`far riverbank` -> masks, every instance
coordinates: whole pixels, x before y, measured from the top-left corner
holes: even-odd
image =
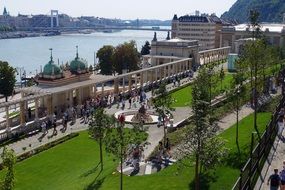
[[[60,33],[43,32],[26,32],[20,31],[16,31],[14,32],[0,32],[0,39],[10,39],[19,38],[34,37],[47,36],[51,36],[60,35]]]

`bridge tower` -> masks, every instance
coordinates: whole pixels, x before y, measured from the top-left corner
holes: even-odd
[[[54,26],[54,21],[53,23],[55,17],[56,20],[56,24],[55,27],[57,27],[59,26],[59,23],[58,10],[51,10],[51,28],[53,28]]]

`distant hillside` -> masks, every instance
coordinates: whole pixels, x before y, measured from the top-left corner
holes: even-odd
[[[283,18],[283,13],[285,13],[285,0],[237,0],[237,2],[231,7],[229,11],[225,12],[221,17],[224,19],[232,20],[236,20],[242,23],[249,21],[248,20],[249,10],[254,9],[259,11],[260,13],[260,21],[263,22],[282,22]]]

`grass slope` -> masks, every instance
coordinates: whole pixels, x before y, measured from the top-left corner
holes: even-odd
[[[97,189],[108,190],[119,189],[119,173],[112,174],[118,165],[118,161],[114,161],[114,157],[104,154],[105,168],[103,172],[97,177],[99,173],[99,166],[96,171],[96,167],[99,161],[99,148],[96,142],[88,138],[88,132],[82,132],[78,137],[59,145],[47,151],[43,152],[24,161],[16,164],[16,189],[43,190],[48,189],[59,190],[92,189]],[[144,176],[136,176],[132,177],[124,176],[124,189],[135,190],[143,190],[147,189],[156,190],[191,189],[194,173],[194,167],[182,168],[182,170],[177,170],[176,164],[160,172],[152,175]],[[236,165],[239,160],[236,160],[234,156],[237,150],[235,143],[235,126],[223,132],[220,136],[228,140],[227,146],[230,150],[230,154],[226,165],[217,168],[215,174],[206,185],[210,189],[218,190],[231,188],[239,174],[239,169]],[[248,154],[249,147],[253,121],[253,115],[249,116],[240,122],[240,142],[241,150]],[[260,131],[264,131],[266,125],[270,118],[270,113],[259,113],[258,124]],[[3,170],[0,174],[3,178]],[[243,162],[246,160],[240,160]]]
[[[175,100],[174,101],[172,105],[174,107],[183,107],[191,105],[192,101],[192,86],[190,85],[186,87],[171,93],[171,97]],[[228,90],[230,87],[231,82],[233,79],[233,75],[229,73],[228,72],[225,76],[225,77],[222,84],[222,89],[224,90]],[[215,95],[217,95],[220,93],[221,89],[221,84],[219,79],[216,86],[213,90],[213,94]]]

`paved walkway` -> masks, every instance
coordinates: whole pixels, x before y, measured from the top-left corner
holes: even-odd
[[[279,137],[276,137],[275,141],[272,148],[271,149],[268,157],[264,165],[260,175],[254,188],[254,190],[266,190],[270,188],[267,185],[267,181],[270,175],[273,174],[273,170],[277,168],[280,172],[282,170],[283,162],[285,159],[285,143],[280,140]],[[283,130],[283,136],[285,136],[285,130]]]
[[[44,137],[41,132],[29,137],[8,145],[8,147],[15,151],[16,155],[20,155],[24,153],[39,147],[50,142],[54,141],[67,135],[73,132],[82,131],[88,129],[88,125],[81,122],[80,123],[81,119],[77,119],[76,123],[73,125],[68,124],[67,130],[64,133],[59,130],[63,127],[61,126],[57,126],[58,134],[52,137],[53,129],[49,129],[47,134]],[[156,125],[150,125],[148,130],[149,136],[147,140],[148,144],[145,149],[145,157],[148,157],[157,145],[159,141],[163,138],[163,127],[158,128]],[[174,123],[187,118],[188,114],[186,110],[191,108],[178,108],[174,113]],[[120,110],[116,108],[118,106],[113,105],[110,109],[106,108],[106,112],[111,115]],[[185,84],[189,82],[188,78],[181,80],[181,84]],[[174,88],[172,84],[167,85],[167,87],[170,90]],[[151,97],[151,92],[147,92],[147,97]],[[1,147],[0,152],[2,152],[3,147]],[[126,127],[131,127],[130,125],[126,125]]]

